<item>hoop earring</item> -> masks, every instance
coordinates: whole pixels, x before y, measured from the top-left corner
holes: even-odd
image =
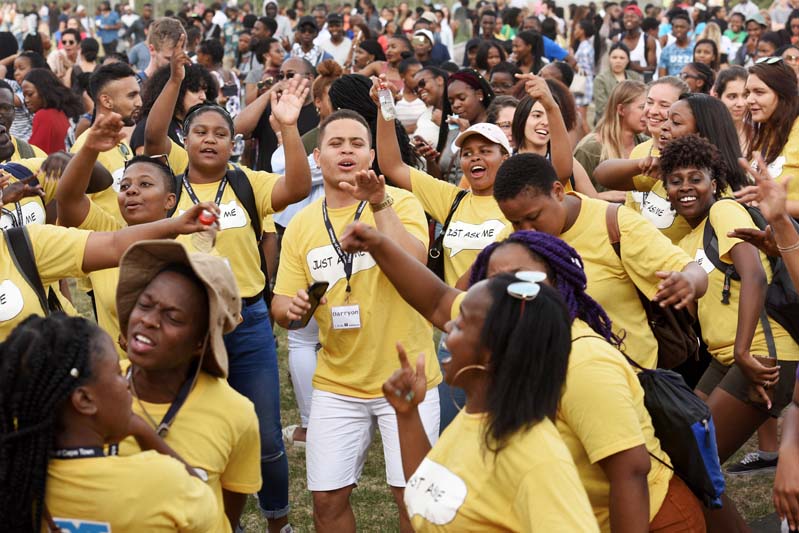
[[[453,389],[455,388],[455,384],[459,376],[466,371],[475,369],[482,371],[487,371],[487,366],[480,364],[471,364],[473,365],[468,365],[460,369],[455,375],[450,385],[449,390],[450,399],[458,411],[462,411],[465,406],[459,406],[456,401],[454,397]]]

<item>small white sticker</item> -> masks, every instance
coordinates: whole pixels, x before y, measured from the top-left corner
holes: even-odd
[[[20,290],[12,281],[7,279],[0,284],[0,321],[4,322],[12,319],[19,315],[22,311],[24,306],[24,299]]]
[[[358,329],[361,327],[361,323],[359,305],[354,305],[335,306],[331,308],[333,330]]]
[[[705,253],[704,249],[700,248],[696,252],[694,260],[698,264],[703,268],[708,275],[716,268],[714,266]]]

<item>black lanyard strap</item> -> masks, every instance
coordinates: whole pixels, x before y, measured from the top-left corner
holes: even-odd
[[[198,204],[200,202],[194,191],[189,180],[187,176],[188,173],[184,173],[182,177],[183,185],[187,192],[190,198],[194,204]],[[217,206],[219,206],[221,202],[224,192],[228,182],[227,175],[225,175],[222,179],[219,185],[214,201]]]
[[[330,241],[338,257],[343,264],[347,283],[346,290],[347,294],[351,292],[350,279],[352,275],[353,263],[353,254],[349,254],[344,252],[334,230],[329,218],[326,200],[322,203],[322,211],[324,223],[327,230]],[[355,213],[354,222],[358,221],[362,214],[366,205],[366,201],[361,201],[357,208]]]
[[[6,208],[2,208],[2,213],[8,215],[12,220],[12,227],[20,227],[25,225],[24,222],[23,213],[21,205],[19,202],[15,202],[15,207],[16,215],[12,212]]]
[[[51,457],[58,459],[75,459],[90,458],[103,457],[107,456],[103,447],[70,447],[68,448],[60,448],[56,449],[51,452]],[[116,444],[110,446],[108,455],[117,455],[118,447]]]
[[[155,429],[158,434],[161,438],[166,438],[170,428],[178,412],[184,404],[195,383],[199,369],[200,360],[195,360],[192,364],[188,373],[190,377],[185,380],[161,421]],[[132,384],[132,365],[128,372],[128,379]]]

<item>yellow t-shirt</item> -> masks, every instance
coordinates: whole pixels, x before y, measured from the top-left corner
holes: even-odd
[[[188,154],[184,147],[180,146],[169,138],[170,146],[169,152],[166,156],[175,176],[185,173],[189,162]]]
[[[398,366],[395,342],[401,342],[409,354],[425,353],[429,388],[439,383],[441,376],[432,341],[432,326],[409,305],[405,302],[368,252],[355,254],[350,285],[352,291],[346,304],[346,280],[343,263],[338,258],[324,225],[321,198],[302,209],[291,221],[284,234],[275,293],[293,298],[299,289],[305,289],[314,281],[326,281],[330,283],[326,296],[328,304],[319,306],[314,315],[319,324],[321,345],[313,385],[320,390],[360,398],[379,398],[383,396],[382,385]],[[427,246],[429,233],[421,204],[407,191],[388,186],[388,191],[395,200],[393,208],[409,233]],[[357,329],[333,329],[332,309],[341,306],[358,304],[361,327]],[[347,225],[353,222],[358,203],[346,207],[328,209],[329,217],[336,234],[340,237]],[[359,220],[375,227],[374,215],[367,206]]]
[[[691,230],[690,226],[687,221],[672,208],[662,181],[646,175],[638,175],[633,178],[636,191],[628,193],[626,205],[635,209],[651,222],[675,244]],[[653,140],[651,139],[636,146],[630,154],[630,159],[635,159],[648,157]],[[650,155],[656,157],[660,155],[658,149],[653,147]]]
[[[229,183],[225,188],[220,205],[220,230],[217,234],[215,248],[219,255],[227,259],[234,273],[242,297],[252,297],[264,290],[265,279],[260,267],[259,245],[256,240],[247,211],[235,194]],[[268,214],[273,213],[271,198],[272,190],[280,176],[273,173],[254,171],[245,167],[240,167],[250,180],[258,213],[262,220]],[[215,200],[221,181],[202,184],[192,184],[192,188],[199,200],[211,202]],[[185,188],[181,193],[177,209],[174,216],[178,216],[194,204]],[[190,235],[183,235],[176,239],[188,247],[190,251],[195,251]]]
[[[134,154],[131,148],[123,140],[115,148],[99,154],[97,160],[112,176],[113,180],[112,186],[100,192],[91,194],[88,196],[103,209],[116,218],[121,221],[123,220],[119,208],[117,195],[124,172],[125,162],[133,158]],[[78,152],[85,142],[88,135],[88,130],[82,133],[76,140],[70,151],[73,154]]]
[[[86,242],[91,232],[72,228],[70,229],[44,224],[26,226],[37,267],[42,283],[45,287],[62,279],[83,276],[82,266]],[[4,258],[0,267],[0,323],[0,341],[4,340],[18,323],[33,314],[45,315],[35,292],[25,280],[12,260],[4,238],[0,238],[0,257]]]
[[[116,290],[119,274],[119,268],[111,268],[92,272],[88,274],[94,294],[98,325],[109,334],[121,358],[126,360],[127,354],[117,345],[120,332],[116,306]],[[95,203],[91,202],[89,212],[78,228],[96,231],[109,232],[117,231],[123,227],[119,221]]]
[[[775,181],[780,182],[787,177],[793,177],[788,186],[788,194],[787,196],[789,200],[799,200],[799,118],[794,121],[786,143],[781,153],[768,167],[769,173]]]
[[[469,191],[459,204],[451,219],[447,233],[443,240],[445,282],[452,287],[469,269],[482,249],[495,241],[505,228],[511,226],[503,214],[493,196],[477,196]],[[457,196],[461,189],[447,182],[435,178],[411,167],[410,174],[413,194],[418,198],[426,212],[439,223],[444,223]]]
[[[196,384],[175,418],[165,439],[166,443],[171,447],[190,465],[205,472],[209,478],[207,482],[216,498],[215,526],[208,531],[231,531],[231,527],[224,512],[223,489],[241,494],[252,494],[261,489],[261,455],[258,422],[253,405],[249,400],[231,388],[225,380],[201,371]],[[149,420],[141,405],[155,421],[160,422],[171,404],[154,404],[133,399],[133,412]],[[120,443],[119,455],[126,456],[141,452],[134,438],[128,437]]]
[[[598,462],[617,453],[645,444],[648,452],[671,464],[655,435],[650,416],[644,404],[644,392],[633,369],[621,353],[594,332],[587,323],[577,319],[572,326],[572,346],[564,390],[557,413],[556,425],[574,460],[601,530],[610,533],[610,483]],[[664,501],[673,472],[657,460],[651,460],[651,469],[648,475],[650,521],[654,518]]]
[[[484,438],[486,415],[460,412],[447,428],[408,481],[403,496],[414,530],[420,532],[508,531],[553,533],[558,532],[594,532],[598,530],[585,490],[581,484],[573,460],[552,422],[546,418],[527,430],[521,430],[509,438],[506,447],[496,454],[486,449]]]
[[[12,143],[14,147],[14,151],[9,160],[13,162],[22,160],[23,158],[19,151],[19,142],[16,137],[12,136]],[[28,143],[32,150],[34,154],[34,158],[46,158],[48,154],[35,145]]]
[[[45,194],[44,199],[37,197],[30,197],[24,198],[17,203],[4,205],[0,217],[0,229],[6,229],[16,226],[46,223],[45,205],[49,203],[54,199],[57,185],[57,180],[38,179]],[[38,173],[45,158],[30,158],[0,164],[0,173],[6,174],[10,176],[9,184],[29,178]],[[20,213],[22,221],[20,223]]]
[[[55,458],[49,462],[45,502],[57,525],[64,531],[103,533],[108,532],[207,532],[212,530],[217,519],[213,493],[203,481],[188,474],[182,463],[151,450],[126,457],[117,456],[64,460]],[[48,528],[43,524],[43,533]]]
[[[624,352],[645,368],[656,368],[658,344],[650,328],[643,308],[636,291],[637,286],[647,298],[653,298],[661,281],[654,273],[658,271],[680,271],[691,261],[691,257],[670,242],[666,236],[631,209],[622,206],[618,211],[618,220],[620,232],[621,260],[616,254],[609,241],[606,222],[607,202],[571,192],[582,200],[580,212],[572,227],[559,237],[571,245],[582,257],[587,280],[586,292],[603,307],[613,322],[613,331],[624,338]]]
[[[707,218],[682,239],[679,245],[703,267],[708,275],[708,288],[706,294],[698,302],[698,317],[703,337],[710,353],[722,364],[731,365],[734,361],[734,346],[737,329],[740,287],[740,281],[731,280],[730,301],[729,305],[721,304],[721,298],[724,281],[724,273],[713,266],[704,252],[703,236],[708,217],[718,239],[720,260],[732,264],[730,250],[742,240],[728,237],[727,233],[737,228],[757,228],[744,207],[732,200],[723,200],[714,202]],[[779,360],[795,361],[799,360],[799,347],[785,329],[773,319],[769,319]],[[769,355],[766,338],[759,320],[750,349],[751,354],[765,357]],[[767,257],[761,253],[761,260],[768,279],[772,277]]]

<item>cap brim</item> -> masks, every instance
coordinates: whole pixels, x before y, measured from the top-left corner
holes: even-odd
[[[179,264],[189,267],[205,285],[209,286],[209,281],[204,278],[201,271],[194,266],[191,256],[182,244],[173,240],[150,240],[137,243],[129,248],[120,260],[119,275],[116,297],[117,311],[121,334],[126,336],[131,313],[140,294],[160,272],[170,265]],[[227,377],[228,371],[228,355],[223,339],[223,332],[221,324],[210,324],[210,317],[217,316],[218,301],[212,297],[213,291],[209,290],[209,326],[209,344],[203,360],[203,368],[213,375]]]

